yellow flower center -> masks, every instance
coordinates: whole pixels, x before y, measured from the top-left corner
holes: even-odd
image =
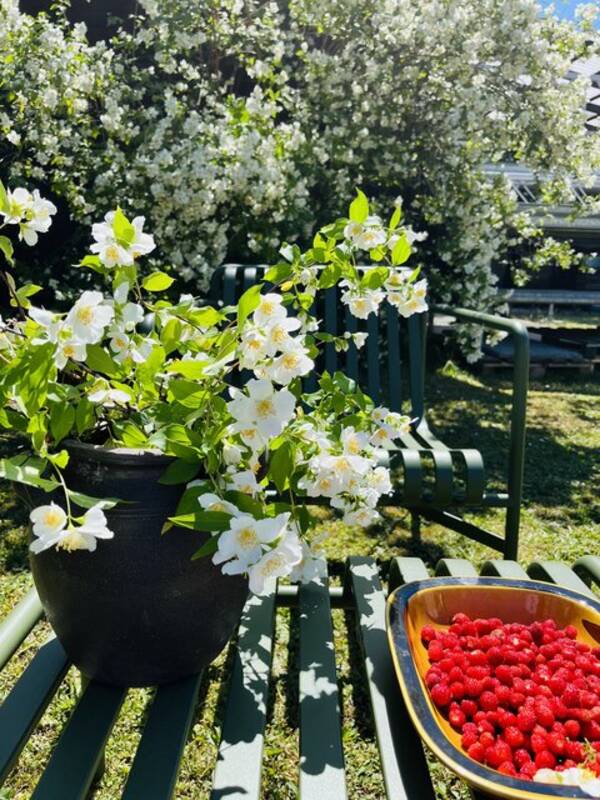
[[[51,509],[44,514],[43,520],[44,524],[50,527],[54,527],[60,525],[63,519],[62,515],[59,510]]]
[[[385,441],[388,437],[387,433],[384,428],[380,428],[374,435],[377,440]]]
[[[270,301],[263,301],[260,306],[261,312],[269,317],[273,313],[274,309],[274,304]]]
[[[75,349],[73,345],[69,344],[68,344],[63,347],[63,353],[67,358],[71,358],[73,357],[75,353]]]
[[[256,410],[259,417],[266,417],[270,415],[274,414],[275,410],[272,401],[269,399],[264,399],[259,401],[256,405]]]
[[[250,439],[254,439],[256,436],[256,429],[245,429],[241,431],[242,438],[243,437]]]
[[[78,549],[85,549],[85,541],[82,535],[75,529],[71,529],[69,533],[57,543],[57,548],[71,552]]]
[[[366,310],[366,302],[363,298],[359,298],[354,301],[355,307],[358,311],[362,312],[362,311]]]
[[[288,370],[292,370],[296,368],[299,362],[299,358],[296,354],[292,353],[288,353],[283,356],[282,360],[282,364],[284,368]]]
[[[110,245],[106,250],[106,257],[110,260],[117,261],[119,258],[119,252],[118,248],[114,245]]]
[[[88,325],[92,322],[94,315],[94,311],[92,306],[83,306],[78,309],[76,316],[79,322],[80,322],[84,325]]]
[[[225,509],[224,505],[220,502],[216,502],[211,504],[208,508],[208,510],[216,512],[223,512],[226,510]]]
[[[126,347],[127,343],[122,337],[116,337],[114,340],[115,345],[120,348],[122,349]]]
[[[341,457],[339,459],[338,457],[336,464],[336,468],[340,470],[340,471],[344,471],[348,470],[350,466],[348,460],[342,457]]]
[[[249,340],[248,341],[248,346],[250,349],[259,350],[261,347],[261,341],[257,338],[253,338]]]
[[[353,455],[357,455],[360,451],[360,445],[356,437],[351,437],[346,443],[347,450]]]
[[[318,485],[319,489],[324,490],[322,491],[327,491],[331,488],[332,482],[329,478],[323,478],[319,480]]]
[[[274,555],[261,566],[261,572],[263,576],[268,577],[279,571],[285,564],[284,559],[279,555]]]
[[[279,325],[273,328],[271,335],[273,342],[277,344],[281,344],[287,337],[287,332],[283,326]]]
[[[248,549],[257,545],[258,541],[256,533],[254,529],[250,527],[244,528],[238,531],[237,536],[237,540],[239,545],[243,548],[248,548]]]

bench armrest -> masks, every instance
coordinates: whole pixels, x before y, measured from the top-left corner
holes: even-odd
[[[510,429],[510,442],[508,470],[509,511],[520,506],[522,495],[525,444],[526,408],[529,377],[529,335],[525,325],[517,320],[466,309],[440,305],[436,305],[431,308],[432,312],[451,316],[462,322],[474,324],[489,329],[507,332],[512,337],[514,348],[514,361],[512,403]]]

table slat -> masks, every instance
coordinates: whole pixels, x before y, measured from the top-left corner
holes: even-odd
[[[351,584],[356,610],[359,640],[362,646],[366,675],[387,797],[391,800],[432,800],[435,796],[420,739],[413,726],[401,696],[389,650],[385,622],[385,609],[386,601],[375,561],[369,558],[353,557],[348,560],[348,578]]]
[[[395,557],[390,564],[389,585],[389,590],[392,591],[399,586],[409,582],[420,580],[425,580],[430,577],[427,567],[422,559],[414,557]]]
[[[12,767],[67,671],[68,661],[65,653],[58,640],[52,639],[40,648],[11,691],[0,708],[0,785]]]
[[[345,799],[347,795],[341,733],[342,722],[340,714],[331,611],[327,578],[318,583],[314,581],[301,586],[299,594],[300,628],[300,664],[299,687],[300,721],[300,798],[304,800]]]
[[[265,727],[274,636],[275,612],[275,588],[273,584],[269,595],[263,597],[251,596],[246,603],[240,624],[237,650],[230,683],[219,751],[213,782],[212,800],[259,800]]]
[[[560,586],[583,594],[589,596],[595,596],[589,587],[575,574],[573,570],[563,563],[554,561],[536,561],[532,563],[527,571],[530,577],[534,579],[555,583]]]
[[[32,796],[32,800],[83,800],[88,793],[103,757],[104,747],[118,714],[127,690],[91,682],[84,691],[53,752],[47,767]]]
[[[195,711],[202,674],[202,673],[159,688],[153,701],[139,746],[122,796],[123,800],[169,800],[173,795],[181,758]]]

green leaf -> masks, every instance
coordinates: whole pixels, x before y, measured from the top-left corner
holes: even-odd
[[[169,465],[159,480],[159,483],[166,485],[175,485],[188,482],[194,478],[198,473],[201,467],[200,462],[190,462],[179,459]]]
[[[238,305],[238,312],[237,317],[238,323],[238,327],[241,327],[248,317],[258,306],[260,302],[260,295],[263,284],[255,284],[245,291],[240,298]]]
[[[186,489],[181,497],[176,510],[176,515],[186,515],[194,512],[200,509],[198,499],[201,495],[214,490],[212,484],[207,480],[201,484],[197,484]]]
[[[402,218],[402,212],[401,208],[395,208],[390,220],[389,225],[389,229],[393,231],[397,228]]]
[[[187,408],[194,409],[198,409],[208,398],[209,394],[207,390],[197,383],[186,380],[172,380],[169,385],[168,401],[171,402],[175,401]]]
[[[4,255],[6,259],[11,265],[14,264],[13,255],[14,249],[11,241],[8,237],[4,236],[0,236],[0,250]]]
[[[292,265],[288,263],[279,263],[267,271],[264,277],[267,282],[278,283],[285,280],[291,276],[292,272]]]
[[[8,211],[8,199],[6,190],[1,180],[0,181],[0,211]]]
[[[197,560],[197,559],[211,555],[215,553],[218,548],[218,537],[212,535],[192,556],[192,560]]]
[[[173,284],[175,279],[161,271],[154,272],[143,280],[142,285],[145,290],[152,292],[160,292],[166,290]]]
[[[279,492],[282,492],[285,488],[293,471],[294,465],[292,447],[289,442],[284,442],[274,453],[270,459],[269,468],[269,475],[275,484]]]
[[[386,250],[384,246],[380,246],[375,248],[370,251],[370,256],[373,261],[378,262],[382,261],[385,257],[386,253]]]
[[[66,450],[62,450],[57,453],[53,454],[47,454],[48,461],[60,469],[65,469],[69,462],[69,454]]]
[[[71,501],[72,502],[79,507],[88,509],[97,506],[104,510],[110,509],[114,507],[119,503],[124,502],[118,498],[103,498],[93,497],[86,494],[77,492],[67,489],[68,495]]]
[[[123,424],[113,423],[116,432],[125,447],[140,448],[146,448],[148,441],[148,439],[145,433],[131,421],[128,421]]]
[[[180,343],[182,330],[182,323],[179,319],[171,318],[161,330],[160,334],[160,338],[167,355],[176,350]]]
[[[203,377],[205,369],[212,363],[209,361],[175,360],[167,365],[166,372],[180,374],[189,379],[196,380]]]
[[[101,261],[99,256],[95,255],[87,255],[75,266],[84,267],[88,267],[102,274],[104,273],[104,268]]]
[[[42,474],[46,468],[47,463],[46,460],[31,456],[27,454],[23,454],[9,458],[0,459],[0,478],[40,488],[47,492],[53,491],[59,487],[60,483],[53,479],[43,478]]]
[[[192,310],[188,315],[189,320],[195,325],[201,328],[207,329],[213,326],[222,320],[225,317],[222,313],[212,307],[208,306],[206,308]]]
[[[101,345],[97,344],[87,345],[86,354],[86,364],[92,371],[101,373],[109,377],[118,377],[121,373],[120,367],[117,363]]]
[[[331,263],[324,267],[319,274],[319,287],[322,289],[330,288],[336,284],[341,276],[341,268],[339,264],[335,263]]]
[[[360,287],[366,289],[379,289],[387,279],[389,275],[389,269],[382,267],[378,267],[366,270],[360,282]]]
[[[72,405],[65,401],[52,404],[50,415],[50,431],[56,443],[57,444],[70,433],[75,421],[75,410]]]
[[[75,421],[77,432],[80,436],[85,431],[94,426],[95,422],[94,404],[85,397],[79,402],[75,411]]]
[[[17,302],[11,299],[11,305],[19,305],[24,308],[29,308],[31,304],[28,299],[30,297],[41,291],[42,287],[31,283],[28,283],[18,289],[16,293]]]
[[[404,234],[402,234],[394,246],[391,253],[392,263],[395,266],[399,266],[407,261],[411,253],[411,246]]]
[[[231,515],[222,512],[198,510],[192,513],[169,517],[169,521],[178,526],[193,530],[201,531],[220,532],[227,530],[230,526]]]
[[[135,237],[135,229],[124,214],[120,207],[117,207],[112,225],[115,236],[119,244],[127,248],[133,241]]]
[[[367,218],[369,214],[369,204],[366,196],[359,188],[357,191],[357,196],[350,205],[349,210],[349,217],[352,222],[363,223]]]

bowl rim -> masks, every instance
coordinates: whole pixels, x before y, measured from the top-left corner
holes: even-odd
[[[503,589],[510,588],[560,596],[584,606],[600,615],[600,601],[570,589],[540,581],[489,576],[472,577],[436,577],[408,582],[391,592],[386,603],[386,627],[389,647],[396,675],[410,718],[420,736],[438,759],[469,784],[482,791],[507,800],[539,800],[545,797],[569,798],[573,800],[589,800],[590,796],[575,786],[555,786],[551,784],[528,782],[502,774],[476,761],[454,745],[446,736],[434,716],[430,700],[424,691],[412,653],[411,643],[407,634],[404,619],[409,601],[420,592],[437,588],[441,590],[454,586],[469,587],[485,586],[491,589]],[[533,786],[540,787],[540,791],[532,790]],[[413,685],[412,692],[407,681]],[[397,616],[392,621],[392,612]]]

